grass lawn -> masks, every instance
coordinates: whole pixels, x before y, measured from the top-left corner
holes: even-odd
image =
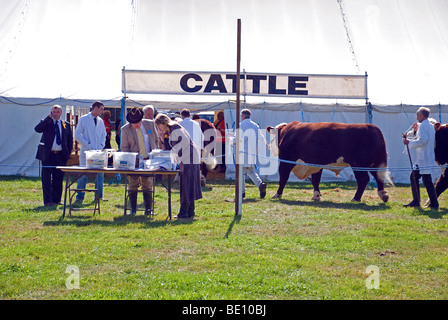
[[[0,183],[0,299],[224,299],[331,299],[359,299],[380,300],[403,299],[448,299],[448,195],[441,195],[440,210],[402,208],[403,204],[410,200],[411,192],[408,185],[389,187],[390,202],[383,204],[372,188],[366,191],[361,203],[350,203],[356,188],[354,183],[322,183],[322,202],[312,202],[312,185],[306,182],[288,184],[281,200],[270,200],[278,185],[269,182],[266,199],[260,199],[256,188],[248,181],[241,219],[234,218],[234,181],[209,180],[203,190],[203,198],[196,203],[196,219],[189,221],[167,220],[167,193],[158,185],[156,196],[156,217],[144,217],[140,211],[136,217],[123,216],[123,184],[109,184],[111,177],[105,179],[104,196],[108,201],[101,203],[101,214],[93,216],[91,211],[78,211],[62,220],[62,206],[43,207],[40,178],[1,176]],[[173,216],[179,207],[178,187],[176,183],[173,192]],[[87,193],[85,202],[90,203],[92,195]],[[422,188],[421,193],[426,201],[426,190]]]

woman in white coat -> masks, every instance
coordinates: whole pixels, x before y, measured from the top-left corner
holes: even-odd
[[[413,124],[413,129],[415,133],[415,138],[409,141],[407,137],[403,137],[403,143],[411,148],[415,148],[416,152],[416,157],[413,169],[410,176],[410,180],[412,189],[413,199],[410,203],[405,205],[407,207],[420,207],[420,192],[419,181],[421,177],[428,194],[430,202],[429,206],[433,209],[438,209],[439,206],[435,190],[431,176],[431,167],[436,166],[434,148],[435,138],[435,131],[433,126],[428,119],[430,112],[429,108],[422,107],[417,110],[416,115],[418,123]]]

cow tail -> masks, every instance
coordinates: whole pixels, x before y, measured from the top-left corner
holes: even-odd
[[[202,152],[204,161],[208,170],[213,170],[217,167],[218,163],[217,159],[213,156],[213,154],[209,151],[207,147],[205,148],[204,148]]]
[[[377,174],[378,178],[385,184],[389,184],[392,186],[394,186],[390,173],[390,172],[387,168],[387,159],[388,155],[385,140],[383,135],[380,129],[376,127],[375,126],[376,132],[376,137],[380,140],[376,140],[378,141],[380,158],[379,158],[377,163],[378,165],[376,166],[379,170]]]
[[[390,172],[385,165],[381,165],[379,168],[379,169],[383,169],[378,171],[378,178],[385,184],[389,184],[393,186],[394,186],[394,184],[391,177]]]

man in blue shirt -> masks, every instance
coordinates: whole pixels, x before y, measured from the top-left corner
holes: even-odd
[[[250,119],[251,115],[251,111],[248,109],[243,109],[241,112],[241,118],[240,129],[241,129],[244,141],[244,162],[242,165],[243,173],[246,173],[253,182],[259,189],[261,198],[264,198],[266,194],[266,185],[261,179],[257,173],[255,169],[255,165],[257,160],[257,154],[258,136],[259,126],[254,122]],[[245,182],[243,178],[243,199],[245,196]]]

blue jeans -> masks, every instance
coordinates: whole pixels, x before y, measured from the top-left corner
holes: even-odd
[[[95,188],[98,189],[99,198],[102,199],[103,197],[103,191],[104,173],[98,173],[95,178]],[[85,189],[86,187],[87,181],[87,177],[88,176],[84,175],[78,179],[77,189]],[[83,192],[78,192],[76,198],[78,200],[84,200],[85,193]]]

